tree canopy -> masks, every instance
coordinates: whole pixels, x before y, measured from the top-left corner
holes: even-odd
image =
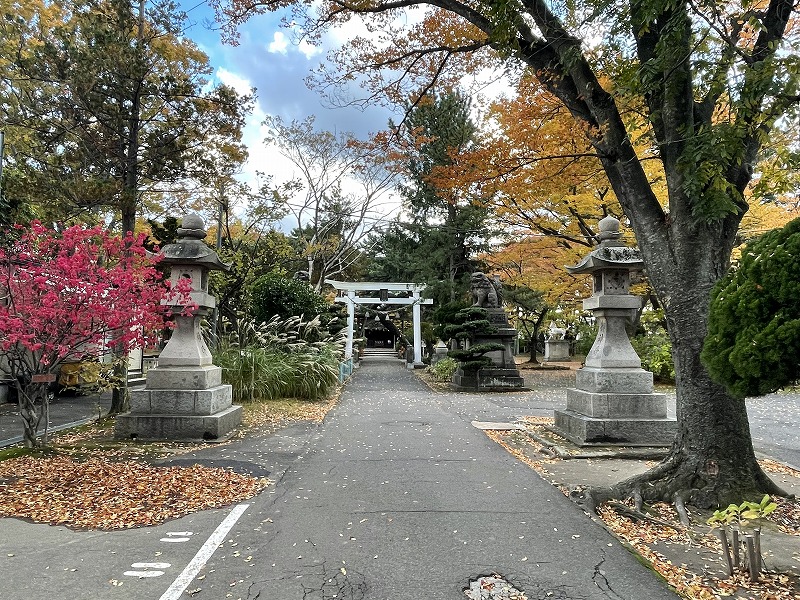
[[[448,182],[446,186],[437,173],[451,167],[476,144],[477,125],[472,120],[469,98],[455,91],[439,94],[432,92],[409,111],[405,120],[405,129],[390,123],[390,128],[398,134],[392,138],[391,157],[403,179],[400,189],[405,214],[370,240],[377,255],[372,262],[373,274],[377,280],[413,281],[427,284],[426,293],[439,304],[455,301],[466,291],[470,274],[479,267],[478,254],[485,249],[492,234],[490,214],[479,188],[464,180],[458,185]]]
[[[304,316],[308,319],[312,319],[327,310],[327,303],[324,298],[313,290],[307,282],[285,276],[279,273],[271,273],[258,278],[251,287],[253,317],[259,322],[267,322],[275,316],[282,318],[298,316]]]
[[[167,309],[162,303],[177,293],[188,294],[188,289],[170,291],[154,266],[154,259],[146,254],[143,236],[113,237],[99,227],[72,226],[59,233],[34,222],[28,229],[19,228],[6,234],[7,248],[0,248],[0,346],[5,363],[17,387],[25,429],[25,445],[34,446],[37,442],[37,425],[43,413],[35,401],[43,386],[32,378],[38,374],[53,374],[63,362],[97,358],[115,349],[121,349],[124,353],[141,346],[163,328]]]
[[[85,222],[98,218],[98,212],[109,209],[124,231],[134,231],[136,213],[147,194],[151,201],[189,177],[202,175],[203,153],[236,151],[249,101],[225,85],[209,86],[210,67],[207,56],[181,32],[185,16],[168,0],[136,5],[124,0],[71,0],[66,3],[31,0],[24,3],[7,3],[0,29],[4,51],[0,66],[0,124],[6,132],[7,162],[4,174],[4,195],[18,205],[29,205],[50,222],[77,216]]]
[[[393,184],[394,174],[381,149],[355,139],[353,134],[316,130],[313,116],[300,121],[285,122],[279,117],[269,117],[265,123],[269,130],[266,142],[275,144],[294,169],[292,180],[285,185],[284,205],[294,227],[292,233],[300,260],[299,270],[307,271],[310,281],[317,291],[321,290],[327,278],[350,275],[359,269],[362,258],[360,245],[387,220],[385,196]]]

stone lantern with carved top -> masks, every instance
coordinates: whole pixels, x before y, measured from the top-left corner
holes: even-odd
[[[595,343],[586,357],[585,363],[587,367],[619,367],[640,368],[642,362],[631,345],[626,329],[626,324],[632,313],[640,308],[640,299],[630,294],[631,272],[643,270],[643,262],[637,249],[625,246],[620,240],[619,221],[609,216],[599,222],[599,246],[588,255],[577,265],[566,268],[572,274],[591,274],[593,279],[593,295],[583,302],[584,309],[592,311],[599,327]]]
[[[201,332],[201,320],[215,308],[215,299],[208,291],[209,272],[215,270],[226,271],[230,268],[218,258],[217,253],[202,241],[206,236],[203,220],[197,215],[189,214],[182,220],[182,226],[177,230],[178,242],[163,247],[161,264],[170,267],[170,281],[174,290],[187,278],[191,283],[190,301],[193,306],[188,316],[182,314],[187,305],[182,304],[180,298],[171,301],[176,326],[168,343],[159,356],[158,362],[159,366],[206,366],[212,363],[211,354],[203,339]]]
[[[222,440],[241,422],[242,406],[232,405],[232,390],[230,385],[222,384],[222,369],[213,365],[212,356],[202,336],[201,321],[215,307],[215,299],[208,291],[208,274],[214,270],[228,271],[228,266],[221,261],[215,251],[203,243],[206,233],[202,219],[193,213],[184,217],[178,231],[178,242],[163,247],[161,264],[170,267],[170,280],[173,288],[178,287],[182,280],[190,280],[189,312],[185,298],[171,300],[175,328],[169,341],[158,357],[158,365],[148,370],[145,389],[131,389],[131,411],[117,417],[115,432],[117,439],[132,438],[146,440],[184,440],[191,439]]]
[[[653,392],[653,374],[641,368],[641,362],[628,337],[626,323],[640,306],[640,299],[630,294],[631,273],[642,270],[644,265],[639,250],[625,246],[620,240],[619,221],[609,216],[599,222],[599,245],[578,264],[566,269],[573,274],[591,274],[594,294],[583,302],[584,309],[593,311],[598,327],[596,339],[585,360],[584,366],[576,372],[576,387],[567,390],[567,410],[555,411],[555,429],[570,440],[581,445],[641,445],[658,446],[671,444],[676,432],[676,420],[667,418],[666,395]]]

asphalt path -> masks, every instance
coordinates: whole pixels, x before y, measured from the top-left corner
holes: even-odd
[[[476,394],[433,394],[398,360],[365,360],[346,388],[341,402],[321,425],[295,425],[269,437],[254,437],[201,451],[193,458],[269,475],[276,483],[251,501],[219,511],[205,511],[156,527],[109,533],[82,532],[6,519],[0,520],[0,598],[12,600],[46,597],[50,600],[175,600],[179,598],[287,600],[439,600],[465,598],[464,590],[478,577],[498,573],[531,598],[592,599],[664,599],[676,597],[665,584],[557,490],[471,425],[472,420],[512,418],[527,413],[523,394],[505,394],[499,399]]]

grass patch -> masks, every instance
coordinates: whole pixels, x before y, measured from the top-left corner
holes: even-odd
[[[0,461],[2,461],[28,455],[34,454],[38,454],[39,452],[33,449],[22,447],[12,447],[0,450]]]
[[[284,398],[266,401],[257,401],[244,404],[243,427],[252,430],[258,430],[262,433],[269,433],[281,426],[289,423],[302,421],[321,422],[325,416],[337,403],[341,394],[341,386],[335,392],[325,399],[315,400],[309,400],[301,398]]]

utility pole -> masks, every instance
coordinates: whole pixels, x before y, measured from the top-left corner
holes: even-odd
[[[217,201],[218,205],[216,240],[216,249],[218,256],[222,246],[222,240],[223,218],[227,213],[227,202],[225,192],[225,185],[219,180],[217,189],[218,195]],[[212,349],[216,349],[218,342],[218,331],[219,309],[216,302],[212,312],[211,323],[211,337]]]
[[[2,205],[3,196],[2,191],[2,178],[3,174],[4,152],[4,138],[5,136],[4,131],[0,130],[0,205]]]

